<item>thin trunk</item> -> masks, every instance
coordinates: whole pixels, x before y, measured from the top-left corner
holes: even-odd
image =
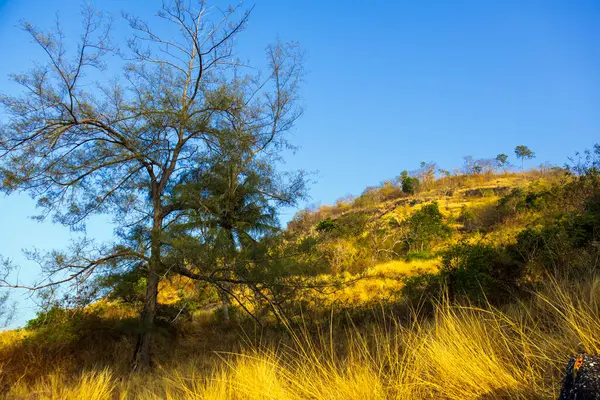
[[[152,363],[151,354],[151,345],[156,311],[159,276],[150,269],[147,281],[143,312],[142,313],[142,332],[139,334],[134,354],[132,369],[135,371],[141,371],[149,369]]]
[[[133,359],[132,368],[135,371],[143,371],[148,369],[152,366],[151,348],[153,335],[155,324],[159,278],[159,272],[161,264],[160,249],[161,251],[160,235],[162,228],[161,208],[158,204],[155,208],[151,241],[151,249],[150,262],[148,265],[148,271],[146,289],[143,311],[141,316],[142,320],[142,330],[138,337]]]
[[[229,308],[229,299],[227,294],[225,291],[221,290],[222,311],[223,318],[224,322],[228,322],[230,321]]]
[[[524,176],[524,158],[522,158],[522,176]]]
[[[235,254],[236,250],[235,245],[235,240],[232,229],[227,229],[230,242],[229,254],[226,255],[225,260],[225,264],[228,269],[235,264]],[[221,289],[222,313],[224,322],[230,322],[229,307],[230,303],[228,293]],[[229,272],[225,272],[225,277],[228,278],[231,276],[230,270]],[[222,284],[228,289],[229,289],[227,282]]]

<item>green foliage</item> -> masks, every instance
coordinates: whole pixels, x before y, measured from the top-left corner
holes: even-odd
[[[557,224],[536,229],[532,228],[521,231],[517,237],[517,242],[514,247],[518,256],[522,261],[531,263],[530,268],[534,265],[539,266],[544,272],[552,269],[557,266],[561,258],[567,255],[572,247],[572,241],[567,232],[563,224]]]
[[[516,146],[514,154],[518,157],[516,158],[525,159],[530,159],[535,157],[535,153],[531,151],[528,147],[523,145]]]
[[[133,270],[125,272],[121,274],[110,274],[102,277],[98,282],[99,286],[105,288],[109,293],[109,298],[122,300],[126,302],[133,302],[142,301],[145,294],[145,289],[147,281],[141,268],[134,268]]]
[[[424,260],[430,260],[435,258],[439,255],[430,251],[408,251],[405,256],[405,260],[407,261]]]
[[[27,322],[25,328],[35,333],[28,340],[39,345],[48,346],[68,346],[80,340],[96,337],[100,337],[104,340],[108,338],[117,338],[124,334],[130,334],[139,330],[139,320],[126,318],[108,318],[102,315],[101,307],[93,311],[74,309],[65,309],[57,306],[53,306],[47,310],[38,312],[35,318]]]
[[[464,295],[470,298],[477,298],[486,293],[493,283],[491,274],[492,268],[492,260],[496,257],[496,252],[494,248],[488,245],[470,245],[462,243],[452,247],[443,254],[442,263],[441,275],[447,283],[449,291],[453,295],[457,294]]]
[[[420,182],[418,178],[407,176],[406,178],[402,179],[402,191],[405,193],[410,194],[414,194],[418,192],[420,186]]]
[[[443,295],[444,286],[442,277],[440,274],[426,273],[424,274],[418,274],[409,276],[403,279],[404,285],[401,290],[402,294],[406,299],[419,303],[425,302],[430,303],[434,303],[440,300]]]
[[[533,273],[548,272],[569,274],[575,271],[568,271],[573,267],[579,267],[575,254],[580,250],[590,250],[594,252],[594,245],[600,236],[600,220],[599,215],[595,210],[598,200],[594,196],[586,202],[586,212],[579,214],[564,214],[548,220],[544,226],[537,228],[529,228],[519,232],[516,243],[513,248],[518,258],[529,263]]]
[[[494,160],[496,161],[498,167],[501,168],[505,169],[508,164],[508,155],[504,153],[501,153],[497,155]]]
[[[367,224],[369,220],[369,216],[364,213],[350,213],[341,217],[336,220],[340,235],[346,237],[356,237],[361,235],[366,230]]]
[[[532,190],[527,191],[521,188],[515,188],[508,194],[500,198],[497,205],[498,217],[502,219],[509,217],[523,211],[530,210],[536,210],[538,211],[544,208],[547,204],[547,199],[553,194],[545,190],[537,192]]]
[[[408,230],[407,243],[410,250],[417,250],[421,251],[428,250],[435,240],[439,240],[449,237],[451,230],[449,226],[444,222],[444,218],[439,209],[438,203],[434,202],[424,206],[413,214],[408,220],[409,232]]]
[[[331,237],[342,238],[340,237],[351,238],[355,238],[361,235],[366,229],[369,218],[367,214],[361,213],[348,213],[334,220],[332,218],[328,218],[317,223],[315,230],[321,233],[327,233]]]
[[[266,233],[276,231],[275,205],[291,205],[304,188],[303,173],[274,173],[282,151],[290,146],[285,136],[300,115],[299,91],[303,78],[302,51],[292,42],[267,45],[265,71],[250,68],[241,75],[234,46],[236,33],[242,32],[249,14],[230,7],[214,19],[204,3],[169,1],[159,11],[165,24],[147,25],[135,17],[125,16],[133,37],[119,52],[111,43],[111,21],[103,13],[84,6],[83,32],[73,47],[78,49],[76,58],[67,57],[65,38],[57,24],[49,33],[27,23],[24,27],[47,57],[38,59],[29,73],[11,76],[22,90],[0,95],[1,123],[0,191],[27,191],[53,220],[76,230],[85,228],[85,221],[93,214],[111,214],[116,227],[115,243],[97,247],[92,240],[81,240],[64,256],[55,252],[35,258],[42,266],[44,286],[71,284],[70,297],[88,299],[98,276],[124,277],[136,263],[147,277],[143,312],[145,328],[137,347],[135,367],[148,368],[159,281],[166,274],[178,273],[196,279],[199,269],[213,282],[230,279],[227,273],[214,275],[216,264],[230,265],[240,247],[251,247]],[[90,85],[86,77],[117,53],[129,60],[100,75],[97,84]],[[173,31],[169,46],[156,33],[165,29]],[[120,287],[136,290],[135,279]],[[192,260],[194,271],[186,270]]]
[[[522,272],[520,265],[513,260],[505,253],[489,244],[470,244],[462,242],[443,252],[440,275],[447,286],[450,297],[464,297],[477,302],[484,301],[501,302],[506,300],[506,295],[515,289]]]
[[[36,329],[46,325],[61,323],[69,319],[72,313],[62,308],[61,308],[55,306],[46,311],[40,311],[36,313],[36,317],[28,321],[25,326],[26,329]]]
[[[499,200],[497,208],[501,216],[506,217],[514,214],[526,208],[525,200],[526,194],[524,190],[520,188],[515,188],[508,194],[504,196]]]
[[[332,232],[337,226],[335,222],[330,218],[317,222],[316,229],[318,232]]]
[[[522,145],[516,146],[515,153],[515,154],[522,162],[522,173],[524,173],[524,160],[527,159],[531,159],[535,158],[535,153],[528,148],[529,147]]]
[[[480,219],[478,215],[471,209],[463,205],[460,213],[457,219],[458,222],[462,223],[465,231],[468,232],[473,232],[478,230],[480,226]]]

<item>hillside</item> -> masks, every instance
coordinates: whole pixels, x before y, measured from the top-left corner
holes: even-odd
[[[588,168],[575,175],[566,170],[529,171],[524,175],[508,173],[471,174],[422,179],[417,190],[403,191],[402,182],[389,182],[368,189],[360,196],[299,213],[275,240],[271,252],[282,262],[272,266],[289,271],[273,280],[268,292],[231,284],[230,320],[224,320],[219,295],[211,288],[180,276],[167,277],[161,282],[158,335],[155,344],[155,370],[150,374],[129,376],[129,355],[134,347],[141,304],[131,287],[106,284],[110,291],[103,299],[79,309],[52,308],[21,329],[0,334],[1,389],[10,398],[70,399],[83,398],[123,398],[344,399],[423,398],[478,399],[513,398],[556,399],[565,362],[576,352],[600,352],[600,299],[597,295],[598,276],[599,188],[596,169]]]

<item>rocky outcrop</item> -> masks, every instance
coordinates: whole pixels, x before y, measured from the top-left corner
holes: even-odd
[[[581,354],[572,358],[568,363],[560,394],[558,400],[600,400],[600,356],[594,356],[585,354]]]

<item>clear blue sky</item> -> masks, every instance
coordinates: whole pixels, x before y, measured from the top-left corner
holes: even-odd
[[[600,141],[600,1],[504,1],[310,1],[256,0],[248,29],[240,36],[238,54],[251,60],[261,60],[263,47],[276,38],[298,40],[307,52],[308,77],[302,94],[306,110],[291,139],[301,150],[288,160],[287,167],[319,172],[310,192],[312,203],[329,203],[347,194],[358,194],[367,186],[398,175],[402,169],[415,169],[421,161],[436,161],[442,167],[450,169],[459,166],[463,156],[492,157],[503,151],[512,157],[515,145],[526,144],[538,154],[529,166],[547,161],[560,165],[573,153]],[[71,0],[0,0],[0,46],[4,58],[0,64],[0,92],[15,90],[6,77],[8,73],[24,71],[40,54],[16,25],[21,18],[48,28],[58,11],[68,33],[77,33],[79,2]],[[70,237],[68,230],[48,223],[40,224],[26,219],[36,211],[27,196],[0,198],[3,228],[0,232],[0,253],[21,262],[20,249],[34,247],[45,249],[65,247]],[[118,17],[122,9],[149,17],[161,3],[156,0],[102,0],[95,4]],[[111,229],[100,217],[91,224],[88,234],[104,240],[110,239]],[[17,326],[32,316],[31,301],[21,301]],[[31,280],[37,269],[25,263],[20,277]],[[293,209],[282,216],[285,221],[293,215]]]

